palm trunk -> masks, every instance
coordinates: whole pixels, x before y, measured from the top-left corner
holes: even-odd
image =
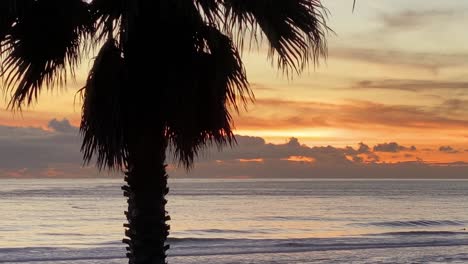
[[[165,160],[166,140],[161,136],[155,140],[157,134],[146,133],[146,135],[139,134],[139,139],[135,141],[129,149],[130,153],[128,168],[125,179],[128,185],[122,186],[125,195],[128,199],[128,211],[125,213],[129,224],[123,224],[126,227],[124,243],[128,244],[127,251],[127,256],[129,259],[129,264],[161,264],[166,263],[166,251],[169,247],[165,243],[169,233],[169,227],[165,221],[170,219],[165,209],[166,200],[165,196],[168,192]]]

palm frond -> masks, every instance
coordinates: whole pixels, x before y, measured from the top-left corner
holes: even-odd
[[[96,35],[92,37],[94,37],[94,44],[98,44],[103,40],[110,35],[112,39],[113,32],[117,30],[119,22],[125,9],[125,4],[123,0],[93,0],[90,5],[90,9],[92,13],[93,19],[96,23]]]
[[[1,44],[0,51],[4,58],[1,63],[2,67],[0,74],[4,81],[4,88],[13,91],[10,106],[19,108],[24,104],[31,104],[37,97],[42,87],[49,87],[64,84],[68,74],[74,75],[74,71],[80,59],[80,46],[87,33],[93,30],[92,21],[89,15],[88,4],[80,0],[70,0],[66,1],[56,0],[43,1],[30,1],[30,8],[23,8],[20,14],[16,16],[13,24],[8,24],[8,33]],[[20,1],[13,1],[18,8]]]
[[[216,84],[224,88],[218,91],[225,95],[231,106],[237,110],[239,105],[243,105],[250,100],[253,100],[253,94],[250,90],[246,72],[240,55],[238,50],[229,37],[224,34],[214,26],[206,26],[202,32],[203,39],[205,40],[206,46],[199,47],[199,50],[207,50],[212,57],[213,62],[216,66],[213,71],[208,73]]]
[[[113,19],[118,19],[123,13],[125,9],[125,4],[123,0],[93,0],[91,3],[91,10],[96,14],[101,17],[109,17]]]
[[[220,18],[221,12],[221,7],[219,3],[219,0],[195,0],[196,7],[200,10],[199,11],[202,15],[202,16],[206,17],[209,23],[213,23],[219,20],[221,17]]]
[[[0,42],[3,41],[5,36],[9,34],[9,31],[14,22],[16,22],[19,17],[23,16],[26,11],[31,9],[32,5],[34,4],[34,0],[4,0],[0,2]]]
[[[125,83],[125,71],[123,58],[115,40],[109,39],[102,47],[98,54],[90,71],[83,93],[84,100],[82,112],[82,118],[80,130],[83,137],[83,141],[81,149],[84,154],[84,159],[87,164],[95,154],[97,157],[97,164],[99,168],[107,167],[110,168],[122,168],[127,160],[127,148],[123,131],[125,126],[122,117],[122,108],[125,103],[122,93]]]
[[[277,54],[277,66],[287,73],[291,68],[299,74],[310,61],[315,65],[320,57],[325,57],[327,49],[326,38],[326,34],[330,30],[326,23],[327,15],[327,11],[322,5],[320,0],[290,0],[286,1],[270,0],[223,0],[225,15],[225,29],[242,44],[246,33],[249,30],[255,34],[259,28],[268,41],[270,46],[269,55],[272,59]]]
[[[13,7],[13,2],[8,0],[6,1],[0,1],[0,42],[2,42],[7,34],[10,28],[14,21],[15,13]]]
[[[231,144],[235,141],[229,109],[229,105],[237,109],[238,103],[242,104],[253,97],[248,85],[246,73],[238,52],[229,37],[221,33],[216,27],[207,26],[196,36],[198,45],[189,64],[187,62],[180,72],[184,78],[183,83],[179,83],[175,88],[182,87],[183,91],[176,89],[167,98],[176,98],[169,101],[178,103],[175,106],[177,110],[168,112],[167,121],[167,135],[174,150],[175,156],[186,168],[190,167],[201,148],[208,144],[215,143],[220,147],[226,144]]]

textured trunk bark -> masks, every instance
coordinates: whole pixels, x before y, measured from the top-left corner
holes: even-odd
[[[155,59],[152,50],[154,46],[148,44],[148,34],[154,30],[155,16],[154,12],[160,1],[140,0],[132,1],[123,1],[126,12],[122,18],[123,36],[121,40],[128,69],[128,85],[133,86],[124,95],[128,103],[125,110],[126,132],[129,139],[128,149],[129,153],[127,173],[125,179],[128,184],[122,187],[124,194],[128,199],[128,210],[125,214],[129,223],[124,225],[127,229],[124,234],[128,237],[122,241],[127,244],[127,255],[130,264],[161,264],[166,263],[166,251],[169,247],[166,243],[169,232],[169,226],[165,223],[170,219],[165,208],[167,201],[164,196],[168,193],[166,167],[165,163],[167,142],[164,133],[164,124],[158,113],[161,113],[161,96],[159,86],[155,84],[155,78],[158,78],[158,73],[151,67],[141,62],[142,58]]]
[[[165,244],[169,233],[169,226],[165,222],[170,219],[165,209],[166,201],[165,196],[168,192],[165,159],[165,152],[167,144],[161,133],[143,133],[131,145],[129,149],[130,153],[129,164],[125,179],[127,185],[122,186],[125,195],[128,199],[128,210],[125,214],[129,223],[123,225],[126,227],[124,243],[128,244],[127,251],[127,256],[129,259],[129,264],[161,264],[166,263],[166,251],[170,246]]]

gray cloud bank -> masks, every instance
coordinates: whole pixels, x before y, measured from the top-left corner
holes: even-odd
[[[207,150],[199,157],[194,169],[188,173],[174,164],[170,164],[169,172],[172,177],[230,178],[237,177],[264,178],[463,178],[468,176],[468,164],[461,162],[439,165],[426,164],[416,157],[416,161],[388,164],[379,162],[379,152],[389,152],[409,158],[417,148],[410,146],[402,146],[395,142],[384,143],[371,147],[361,142],[357,147],[338,148],[330,146],[311,147],[301,144],[298,139],[292,138],[283,144],[272,144],[259,137],[237,136],[238,144],[232,148],[227,148],[220,152],[214,147]],[[82,156],[79,150],[81,141],[77,128],[70,125],[67,120],[54,120],[50,121],[46,129],[28,127],[24,128],[0,126],[0,177],[104,177],[112,175],[106,172],[99,173],[93,166],[87,167],[82,166]],[[439,151],[449,152],[451,150],[443,148]]]
[[[387,152],[396,153],[402,151],[416,151],[416,147],[414,146],[408,147],[402,146],[395,142],[389,142],[391,143],[387,143],[379,144],[373,147],[374,152]]]
[[[32,127],[16,127],[0,126],[0,177],[87,177],[96,176],[97,172],[95,169],[82,166],[82,156],[80,152],[81,139],[77,128],[72,126],[68,120],[60,120],[54,119],[49,122],[47,129],[36,128]]]
[[[468,178],[468,164],[461,162],[433,165],[425,163],[418,158],[411,162],[389,163],[383,163],[379,162],[378,152],[390,152],[395,153],[404,152],[400,154],[405,157],[414,156],[408,152],[416,151],[415,146],[405,147],[394,142],[379,144],[371,148],[361,142],[358,147],[335,148],[331,146],[321,147],[309,147],[301,144],[297,139],[293,138],[283,144],[274,144],[266,143],[262,138],[243,136],[238,136],[238,144],[235,148],[221,152],[212,150],[198,161],[195,169],[188,174],[181,169],[173,169],[170,174],[176,177],[202,177],[277,178]]]

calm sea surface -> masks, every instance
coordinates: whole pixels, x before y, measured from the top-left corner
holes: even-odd
[[[468,201],[468,181],[452,180],[209,180],[170,180],[171,190],[168,207],[171,215],[170,263],[185,264],[205,263],[210,264],[258,263],[273,264],[310,263],[468,263]],[[84,264],[98,263],[121,264],[126,263],[122,243],[125,202],[120,190],[121,181],[117,179],[88,179],[78,180],[25,179],[21,180],[0,180],[0,263],[53,264],[69,263]]]

